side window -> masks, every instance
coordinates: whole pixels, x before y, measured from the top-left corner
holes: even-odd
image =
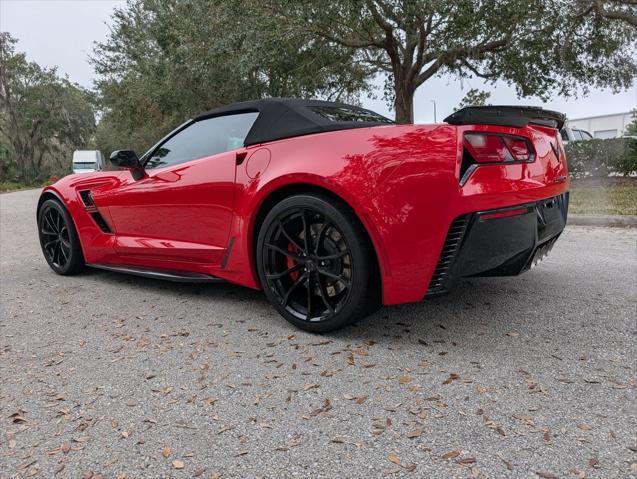
[[[250,112],[205,119],[195,122],[169,139],[158,147],[146,163],[145,168],[149,169],[174,165],[243,147],[245,138],[257,117],[259,112]]]

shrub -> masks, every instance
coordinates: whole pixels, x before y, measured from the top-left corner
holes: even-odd
[[[610,175],[616,175],[629,176],[637,171],[637,140],[630,138],[615,138],[611,139],[597,139],[586,141],[569,142],[565,147],[566,155],[571,176],[575,178],[594,177],[606,177]]]

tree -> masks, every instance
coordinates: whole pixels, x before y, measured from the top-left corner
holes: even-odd
[[[68,80],[59,78],[54,69],[43,69],[35,63],[27,61],[24,54],[15,52],[15,40],[7,33],[0,33],[0,136],[6,139],[7,146],[3,147],[3,175],[14,169],[19,180],[27,182],[43,179],[47,174],[67,172],[70,166],[70,150],[83,147],[87,144],[95,127],[95,121],[88,93],[76,85],[71,84]]]
[[[344,0],[318,3],[313,0],[266,0],[272,14],[282,22],[296,22],[296,28],[312,32],[317,40],[333,46],[346,47],[354,51],[358,62],[386,75],[386,91],[395,108],[397,122],[413,122],[413,100],[415,91],[434,75],[453,74],[459,77],[478,77],[490,82],[501,80],[515,87],[519,96],[537,95],[545,99],[556,93],[565,96],[586,92],[589,86],[619,88],[628,87],[637,73],[637,60],[635,53],[637,30],[627,22],[616,20],[605,6],[621,2],[592,2],[604,8],[582,8],[583,2],[578,0]],[[634,0],[627,0],[624,4],[634,4]]]
[[[478,89],[470,89],[461,101],[457,109],[461,109],[465,107],[476,106],[484,106],[490,97],[492,93],[486,91],[482,91]]]
[[[103,114],[97,133],[97,142],[104,151],[125,147],[143,151],[161,136],[185,120],[208,109],[237,101],[274,96],[319,97],[337,100],[357,101],[359,92],[367,89],[370,68],[354,61],[354,54],[348,48],[317,42],[306,31],[291,28],[290,22],[280,22],[264,11],[260,3],[248,0],[227,1],[217,0],[132,0],[124,7],[116,10],[113,17],[112,31],[106,41],[96,45],[91,61],[100,77],[96,85]]]
[[[624,133],[625,136],[633,136],[637,137],[637,109],[633,109],[635,110],[632,110],[632,122],[628,124]]]
[[[588,13],[594,13],[607,19],[618,20],[625,22],[633,27],[637,27],[637,0],[606,0],[608,1],[596,0],[592,1],[588,0],[582,0],[582,9]]]

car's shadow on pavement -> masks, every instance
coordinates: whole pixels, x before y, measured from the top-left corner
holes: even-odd
[[[515,278],[473,278],[460,281],[449,294],[409,304],[385,307],[349,326],[320,336],[353,343],[362,342],[386,343],[407,336],[424,344],[442,337],[449,341],[465,343],[477,334],[483,334],[487,326],[492,325],[497,330],[516,327],[507,321],[514,308],[514,316],[518,318],[534,313],[534,321],[543,322],[542,317],[534,311],[534,305],[525,303],[518,298],[526,289],[527,276]],[[231,306],[235,303],[249,303],[252,311],[257,311],[259,315],[245,314],[255,327],[271,329],[273,333],[305,335],[309,338],[320,335],[302,332],[286,322],[267,301],[263,292],[229,283],[219,283],[215,284],[170,282],[89,268],[83,275],[110,286],[136,290],[141,298],[146,294],[172,295],[182,301],[195,300],[200,301],[225,302]]]

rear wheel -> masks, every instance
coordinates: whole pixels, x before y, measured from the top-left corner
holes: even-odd
[[[52,198],[42,203],[38,213],[38,228],[41,247],[46,260],[51,268],[57,273],[63,275],[71,275],[80,272],[84,266],[84,260],[78,236],[73,221],[66,209],[57,201]]]
[[[266,216],[258,238],[257,249],[257,267],[261,283],[268,299],[287,320],[298,327],[313,332],[326,332],[340,328],[370,313],[379,306],[378,283],[373,253],[367,237],[357,218],[348,210],[327,197],[307,194],[289,197],[277,204]]]

